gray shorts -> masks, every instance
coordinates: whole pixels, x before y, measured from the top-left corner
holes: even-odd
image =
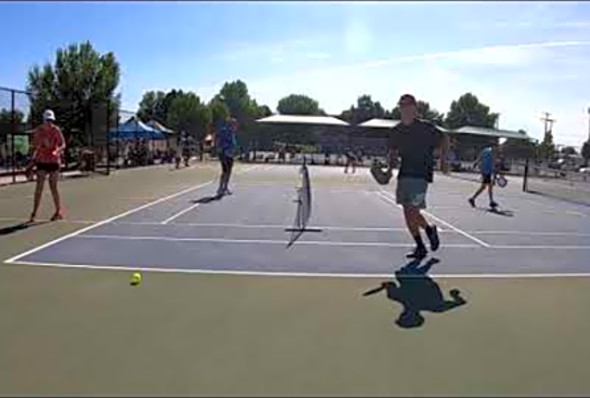
[[[428,186],[428,182],[424,179],[419,178],[403,177],[405,178],[398,179],[396,191],[396,203],[405,206],[410,206],[422,209],[426,209],[426,195]]]

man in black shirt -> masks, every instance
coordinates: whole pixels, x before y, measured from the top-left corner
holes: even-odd
[[[448,170],[447,154],[448,148],[448,137],[433,124],[417,118],[417,104],[415,98],[409,94],[405,94],[400,99],[399,104],[401,115],[401,123],[395,126],[390,133],[389,141],[390,159],[401,157],[401,166],[397,177],[396,202],[403,207],[407,227],[417,245],[414,251],[407,256],[411,258],[425,258],[427,251],[420,234],[420,228],[424,229],[429,240],[432,251],[436,251],[440,244],[436,225],[429,225],[421,213],[421,209],[426,209],[426,195],[428,184],[433,182],[433,172],[435,160],[434,153],[437,148],[441,148],[442,169],[446,174]]]

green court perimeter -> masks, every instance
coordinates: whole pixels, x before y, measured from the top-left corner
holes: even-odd
[[[394,272],[407,261],[401,256],[388,259],[392,277],[267,276],[144,271],[141,286],[129,286],[130,270],[63,268],[16,264],[0,265],[0,395],[131,395],[590,395],[588,371],[590,324],[590,276],[542,272],[537,276],[497,274],[487,265],[483,275],[442,275],[449,259],[444,252],[439,255],[442,263],[432,266],[431,278],[447,299],[451,289],[459,289],[466,304],[444,313],[422,312],[426,322],[418,328],[400,328],[395,322],[402,310],[401,303],[390,300],[383,291],[366,297],[362,294],[394,278]],[[168,166],[119,171],[110,176],[62,180],[61,189],[68,220],[41,224],[0,236],[0,259],[5,260],[76,231],[167,196],[216,179],[219,172],[217,163],[202,163],[191,168],[172,171]],[[515,182],[497,196],[508,207],[515,202],[513,220],[493,221],[518,226],[520,217],[536,215],[541,231],[546,229],[542,218],[558,217],[559,222],[590,223],[590,211],[578,208],[559,214],[562,204],[521,193]],[[450,193],[468,194],[477,187],[473,182],[438,175],[431,190],[434,214],[463,230],[462,214],[476,212]],[[240,200],[240,186],[252,191],[279,187],[294,188],[299,179],[294,166],[236,165],[234,200]],[[311,168],[312,189],[341,192],[378,190],[365,168],[353,175],[345,175],[340,168]],[[0,228],[10,227],[28,219],[34,185],[20,184],[0,189]],[[561,258],[588,258],[589,249],[531,251],[549,262]],[[526,260],[521,248],[496,256],[504,267],[521,267]],[[487,261],[478,249],[464,251],[475,268]],[[50,193],[46,190],[40,218],[49,218],[52,211]],[[408,241],[404,234],[395,233],[401,241]],[[567,245],[567,238],[551,245]],[[321,215],[322,209],[315,208],[313,217]],[[404,226],[394,219],[391,228]],[[251,219],[265,214],[262,208]],[[248,203],[257,203],[255,194]],[[392,205],[392,214],[401,212]],[[208,212],[206,205],[197,211]]]

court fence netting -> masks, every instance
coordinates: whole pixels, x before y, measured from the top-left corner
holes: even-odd
[[[64,136],[66,147],[62,157],[62,174],[66,176],[89,175],[109,175],[115,169],[173,162],[173,151],[176,145],[176,135],[171,130],[163,128],[159,129],[139,120],[135,112],[121,109],[114,99],[101,101],[57,100],[39,100],[27,91],[11,88],[0,87],[0,185],[27,182],[26,169],[31,160],[33,139],[36,127],[42,123],[42,114],[45,109],[52,109],[56,117],[56,123],[60,128]]]
[[[531,193],[554,198],[581,205],[590,206],[590,174],[586,171],[565,170],[558,168],[551,168],[547,165],[539,161],[528,160],[525,169],[523,185],[523,191]]]

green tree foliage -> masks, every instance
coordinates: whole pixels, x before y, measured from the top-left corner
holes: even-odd
[[[210,110],[211,116],[212,125],[217,126],[221,122],[225,121],[230,115],[229,109],[225,103],[218,97],[214,97],[209,103],[208,106]]]
[[[479,102],[478,98],[474,95],[470,93],[466,93],[457,100],[451,103],[450,109],[445,118],[445,124],[447,128],[456,129],[468,125],[476,127],[494,128],[500,115],[496,113],[491,113],[489,107]]]
[[[109,107],[113,121],[120,102],[120,97],[115,93],[120,77],[120,67],[113,53],[99,54],[88,41],[81,44],[73,44],[57,50],[54,64],[47,63],[43,67],[33,66],[29,72],[27,88],[31,95],[31,113],[32,119],[35,124],[40,122],[43,110],[49,107],[55,111],[58,124],[62,127],[66,135],[74,131],[78,132],[77,141],[85,141],[84,132],[89,131],[88,123],[93,110],[99,107]]]
[[[538,147],[537,152],[539,158],[545,160],[552,159],[555,155],[556,149],[554,144],[553,139],[552,131],[550,129],[545,135],[542,143]]]
[[[281,99],[278,103],[277,109],[280,114],[295,115],[322,115],[326,114],[320,109],[318,101],[304,95],[292,94]]]
[[[169,106],[166,123],[169,127],[178,132],[184,131],[198,140],[202,140],[211,121],[211,111],[200,99],[195,93],[189,92],[178,94],[172,101]]]
[[[568,156],[577,155],[577,152],[575,148],[570,146],[566,146],[561,149],[561,153],[564,155]]]
[[[370,95],[363,95],[358,97],[356,106],[351,106],[350,109],[343,111],[340,116],[346,122],[353,124],[359,124],[374,118],[378,118],[382,119],[386,117],[386,113],[379,101],[373,102]]]
[[[590,161],[590,140],[588,141],[587,141],[583,144],[581,154],[584,159],[584,163],[587,167]]]
[[[147,91],[143,96],[140,102],[137,114],[140,119],[144,121],[155,120],[162,124],[166,122],[167,118],[167,108],[170,103],[170,96],[161,91]],[[166,101],[167,97],[169,101]]]

